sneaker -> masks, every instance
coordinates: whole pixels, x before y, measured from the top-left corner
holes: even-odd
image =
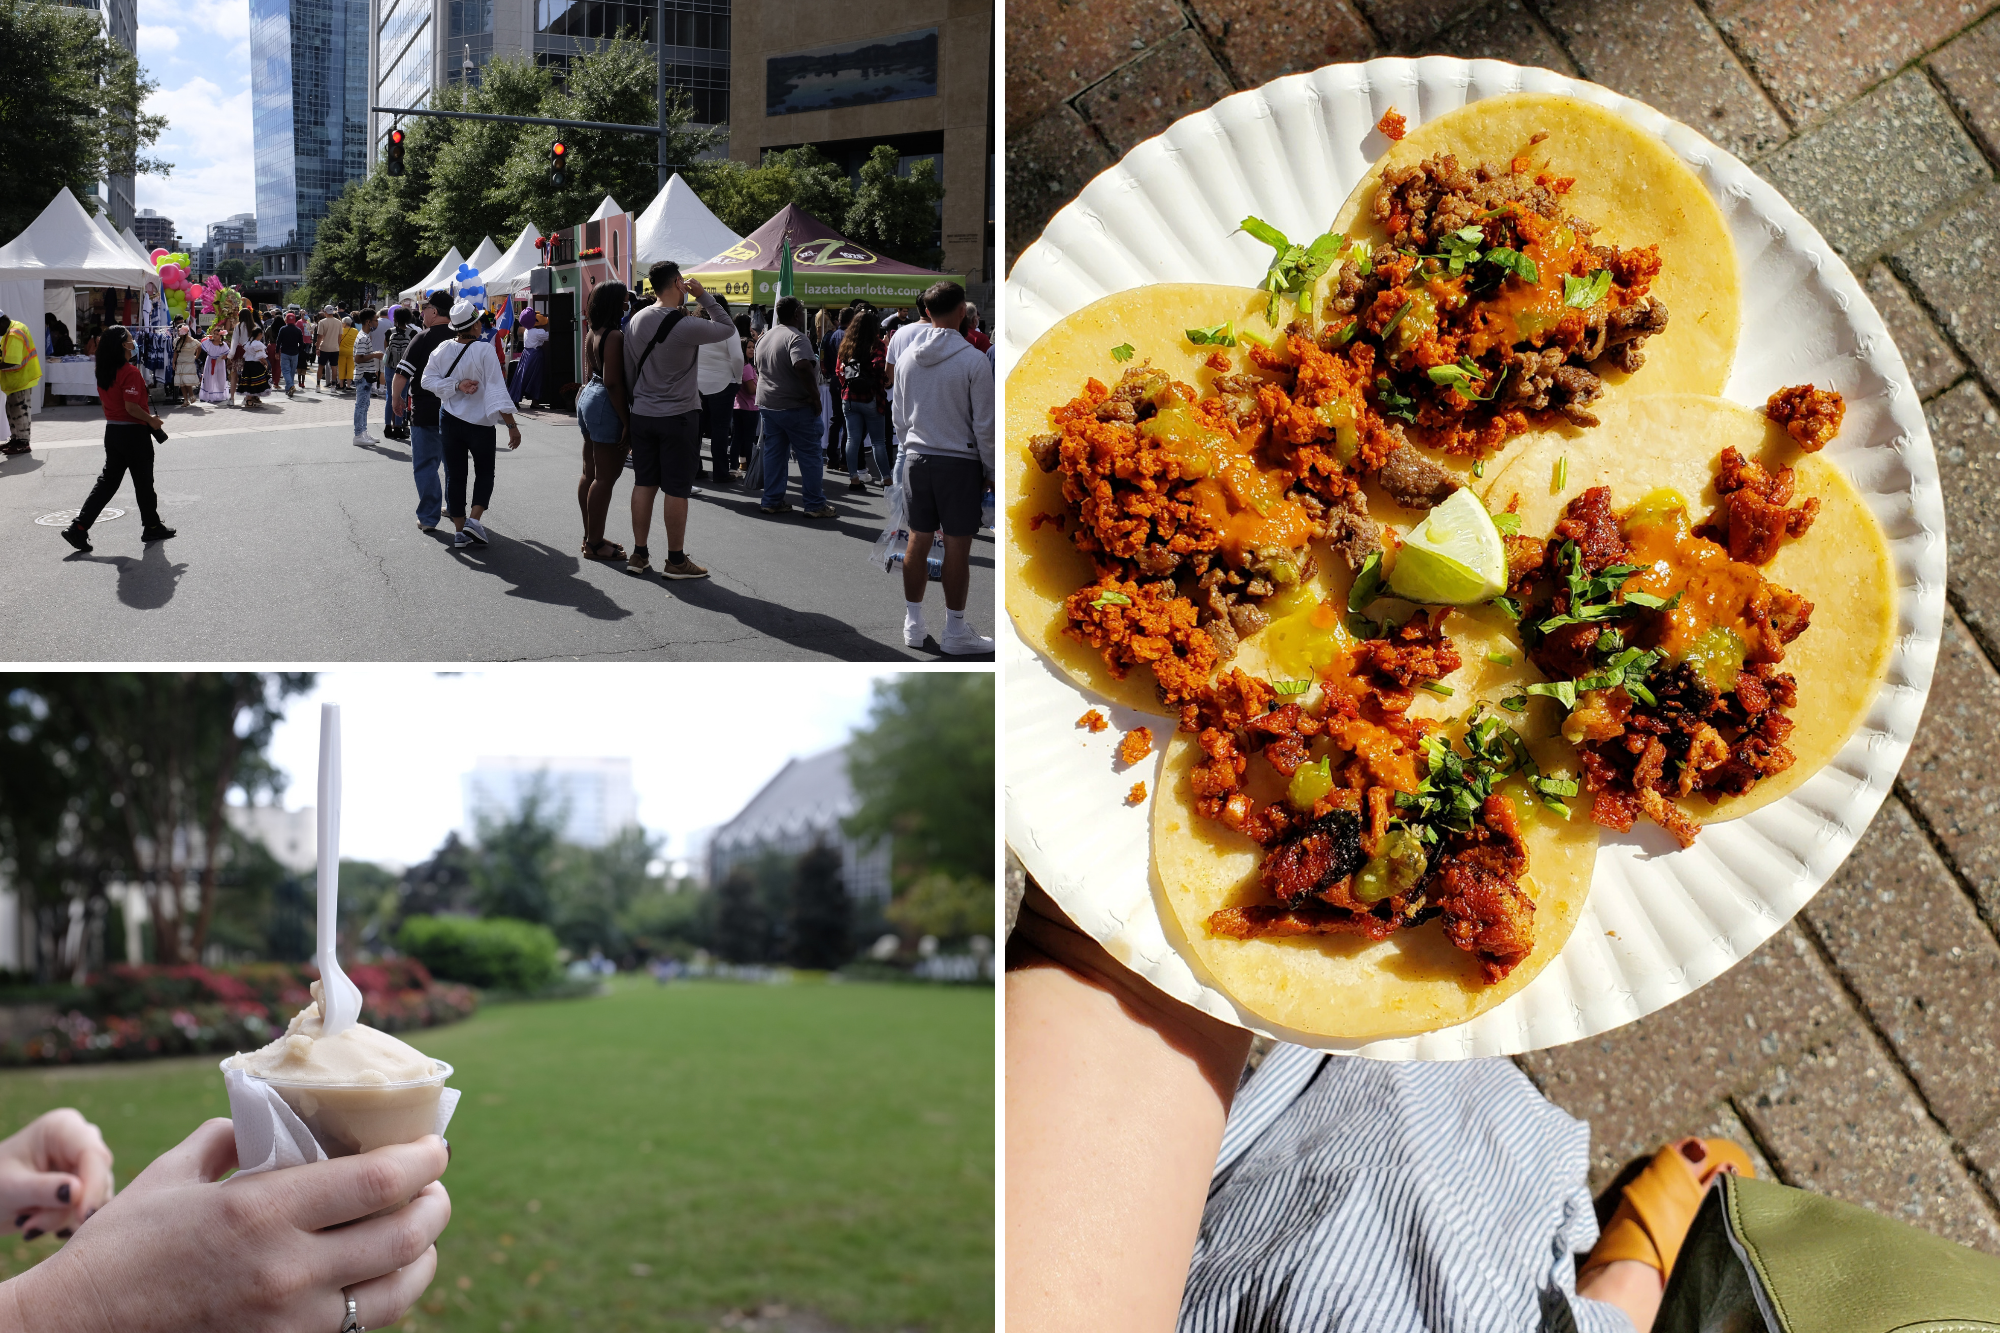
[[[78,551],[89,552],[94,549],[89,541],[87,529],[82,529],[73,525],[62,530],[61,536]]]
[[[453,549],[466,549],[474,545],[474,540],[469,532],[465,530],[460,530],[455,533],[451,543]]]
[[[823,504],[819,507],[804,511],[804,516],[810,519],[824,519],[838,517],[838,512],[829,505]]]
[[[142,530],[142,543],[147,543],[170,539],[177,535],[177,530],[164,525],[160,525]]]
[[[418,525],[419,531],[426,534],[434,533],[437,529],[437,524],[426,524],[419,522]]]
[[[791,512],[792,508],[788,503],[782,501],[775,505],[760,505],[758,509],[759,514],[773,515]]]
[[[903,626],[903,638],[906,646],[914,648],[924,648],[929,638],[926,624],[920,619],[913,621],[907,614]]]
[[[850,479],[848,486],[848,491],[868,494],[868,485],[861,477],[857,476]]]
[[[967,622],[962,619],[956,622],[949,622],[940,641],[940,651],[950,655],[970,655],[990,653],[996,648],[994,638],[981,635]]]
[[[358,446],[377,442],[368,436],[364,434],[354,436],[352,443]]]
[[[640,575],[650,575],[650,561],[648,547],[641,545],[634,548],[627,557],[626,569],[629,574]]]
[[[683,553],[678,559],[670,559],[663,563],[661,571],[662,577],[669,579],[697,579],[709,577],[709,570],[693,562]]]
[[[464,531],[469,534],[474,542],[482,546],[488,544],[489,534],[481,521],[477,519],[468,519]]]

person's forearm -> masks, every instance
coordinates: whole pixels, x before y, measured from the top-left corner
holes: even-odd
[[[1011,1321],[1036,1330],[1173,1328],[1228,1107],[1248,1049],[1250,1036],[1160,996],[1157,1003],[1135,1001],[1067,967],[1044,963],[1006,973],[1007,1303]]]

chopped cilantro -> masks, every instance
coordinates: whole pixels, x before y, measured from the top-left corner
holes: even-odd
[[[1131,598],[1120,592],[1113,590],[1104,590],[1090,605],[1095,609],[1111,605],[1129,606],[1133,604]]]
[[[1490,663],[1501,666],[1511,666],[1514,660],[1510,654],[1496,651],[1486,653],[1486,660]]]
[[[1197,345],[1235,346],[1237,341],[1229,321],[1206,328],[1193,328],[1183,331],[1190,344]]]
[[[1472,475],[1476,478],[1483,478],[1484,474],[1484,459],[1479,459],[1474,462],[1471,469]]]
[[[1126,343],[1112,349],[1110,354],[1114,360],[1121,363],[1131,360],[1135,354],[1135,350],[1131,344]]]
[[[1256,239],[1272,247],[1275,253],[1260,288],[1270,293],[1265,316],[1273,324],[1278,323],[1280,296],[1288,296],[1301,304],[1312,284],[1327,271],[1339,256],[1345,237],[1335,233],[1322,234],[1308,245],[1292,244],[1282,231],[1251,215],[1242,219],[1241,228]]]
[[[1497,531],[1504,535],[1518,535],[1520,531],[1521,517],[1516,513],[1505,511],[1490,514],[1490,516]]]
[[[1413,424],[1416,420],[1415,401],[1411,398],[1397,392],[1387,376],[1377,376],[1376,387],[1380,409],[1385,416],[1397,417]]]
[[[1407,299],[1382,329],[1380,336],[1385,343],[1407,314],[1414,304],[1413,299]]]
[[[1566,455],[1559,457],[1553,467],[1552,484],[1551,494],[1560,495],[1566,487],[1568,476],[1568,463]]]
[[[1366,276],[1372,274],[1372,248],[1366,240],[1356,239],[1349,242],[1341,251],[1339,257],[1344,262],[1352,264],[1361,275]]]
[[[1497,247],[1486,252],[1484,260],[1495,265],[1531,286],[1539,281],[1538,267],[1532,259],[1523,253],[1507,247]]]
[[[1500,700],[1500,706],[1516,713],[1526,710],[1527,704],[1525,696],[1513,696]]]
[[[1484,378],[1488,373],[1468,356],[1463,356],[1455,364],[1428,368],[1427,374],[1433,383],[1452,388],[1464,398],[1474,401],[1488,401],[1495,395],[1507,372],[1504,368],[1492,382],[1492,387],[1483,395],[1473,392],[1470,386],[1474,380]]]
[[[1419,688],[1444,697],[1451,697],[1454,693],[1453,689],[1435,681],[1420,682]]]
[[[1352,319],[1339,331],[1334,336],[1334,343],[1336,347],[1344,345],[1352,339],[1358,330],[1358,318]]]
[[[1351,612],[1362,612],[1378,597],[1384,580],[1382,570],[1382,553],[1378,550],[1370,553],[1357,573],[1349,591],[1348,607]]]
[[[1611,275],[1608,270],[1599,270],[1584,279],[1569,275],[1564,276],[1564,302],[1567,306],[1580,309],[1586,309],[1600,302],[1606,295],[1611,281]]]
[[[1521,618],[1523,608],[1517,599],[1507,596],[1498,596],[1490,600],[1491,604],[1497,606],[1511,618],[1517,621]]]
[[[1298,680],[1274,680],[1271,685],[1275,693],[1282,696],[1303,694],[1310,688],[1313,683],[1311,679],[1300,679]]]
[[[1427,737],[1424,743],[1427,770],[1415,793],[1399,793],[1396,799],[1405,821],[1427,843],[1436,844],[1443,833],[1471,831],[1484,803],[1501,781],[1522,772],[1547,805],[1561,795],[1566,779],[1543,777],[1521,735],[1497,716],[1484,716],[1475,708],[1462,739],[1463,751],[1439,733]]]

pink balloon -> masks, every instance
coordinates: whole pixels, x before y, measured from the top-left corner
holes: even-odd
[[[165,248],[155,248],[150,251],[149,256],[153,261],[157,265],[163,256],[169,253]]]
[[[160,266],[159,275],[164,285],[171,289],[181,288],[185,282],[185,276],[183,272],[178,266],[170,264]]]

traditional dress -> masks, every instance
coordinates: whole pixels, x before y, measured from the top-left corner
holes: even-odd
[[[524,400],[532,404],[543,398],[545,346],[549,338],[548,330],[538,326],[531,310],[521,317],[524,330],[522,336],[523,355],[516,365],[510,381],[510,393],[517,405]]]
[[[269,392],[271,387],[271,379],[266,358],[267,345],[260,339],[253,337],[243,346],[243,360],[238,377],[238,391],[248,397],[260,396]]]
[[[229,348],[225,343],[217,340],[213,328],[200,344],[200,348],[207,358],[201,374],[201,401],[213,403],[224,403],[230,400],[230,388],[228,376]]]
[[[179,341],[174,356],[173,383],[176,388],[197,386],[199,373],[198,366],[199,338],[190,331],[183,331],[179,336]]]

